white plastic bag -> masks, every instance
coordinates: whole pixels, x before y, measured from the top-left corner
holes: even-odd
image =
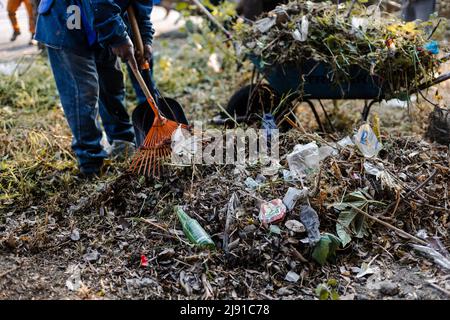
[[[293,152],[288,155],[287,158],[290,170],[294,176],[298,176],[297,177],[305,175],[319,168],[320,164],[319,165],[320,158],[319,149],[315,141],[305,145],[300,144],[295,146]]]

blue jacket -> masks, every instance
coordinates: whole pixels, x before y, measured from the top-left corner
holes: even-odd
[[[51,47],[70,49],[81,54],[90,51],[95,42],[103,46],[118,46],[127,40],[128,31],[126,9],[132,3],[136,13],[143,40],[147,44],[152,44],[154,30],[150,18],[153,6],[153,0],[41,0],[38,11],[39,12],[35,39]],[[79,6],[81,3],[81,16],[82,24],[80,29],[69,29],[68,25],[68,21],[74,13],[72,6]]]

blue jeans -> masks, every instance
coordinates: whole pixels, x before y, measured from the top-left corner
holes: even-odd
[[[111,144],[115,140],[134,142],[134,131],[124,103],[125,97],[125,90],[123,76],[118,59],[108,49],[97,48],[83,55],[76,54],[71,50],[48,47],[48,54],[49,58],[65,115],[73,135],[72,148],[77,157],[81,173],[98,173],[105,159],[108,155],[101,144],[102,132],[98,119],[99,113],[108,139]]]
[[[402,18],[406,21],[412,21],[417,20],[428,21],[430,17],[435,11],[436,4],[436,0],[418,0],[412,1],[408,0],[404,0],[403,3]]]

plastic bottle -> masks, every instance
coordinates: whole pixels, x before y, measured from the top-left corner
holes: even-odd
[[[188,216],[186,212],[179,206],[175,206],[175,211],[181,223],[184,232],[186,236],[192,243],[196,245],[205,247],[214,248],[215,244],[207,233],[198,222],[198,221]]]

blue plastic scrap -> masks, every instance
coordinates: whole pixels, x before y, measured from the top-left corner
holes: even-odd
[[[434,41],[431,41],[426,44],[425,44],[424,48],[431,53],[437,55],[435,54],[439,54],[440,50],[439,49],[439,43],[437,41],[433,40]]]

